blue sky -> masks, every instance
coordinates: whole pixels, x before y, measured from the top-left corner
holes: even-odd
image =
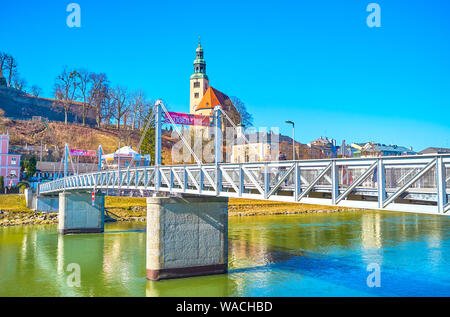
[[[245,102],[256,126],[278,126],[284,134],[291,135],[291,128],[283,122],[288,119],[296,122],[296,136],[298,141],[306,143],[320,136],[355,142],[371,141],[409,146],[419,151],[428,146],[450,147],[450,2],[446,0],[388,0],[232,1],[180,1],[113,1],[75,0],[81,7],[81,28],[67,28],[66,23],[66,6],[73,1],[55,0],[26,1],[16,0],[2,3],[0,13],[0,50],[13,54],[18,60],[20,72],[30,85],[37,84],[43,88],[45,96],[51,96],[54,79],[65,65],[106,73],[113,84],[122,84],[131,90],[142,88],[150,98],[164,98],[174,111],[189,112],[189,80],[198,39],[201,35],[211,85],[231,96],[237,96]],[[366,7],[372,1],[381,6],[381,28],[368,28]]]

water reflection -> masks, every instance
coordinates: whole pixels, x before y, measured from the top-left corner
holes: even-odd
[[[0,229],[0,296],[221,296],[387,296],[450,295],[450,245],[449,241],[450,223],[447,217],[416,214],[368,211],[325,214],[252,217],[232,217],[229,221],[229,274],[151,282],[145,279],[145,248],[146,242],[145,223],[125,223],[107,224],[105,234],[61,235],[57,234],[56,226],[36,226],[8,227]],[[368,263],[379,263],[382,271],[382,287],[378,289],[368,288],[366,284]],[[71,263],[78,263],[81,268],[81,287],[71,287],[66,283],[70,273],[66,267]]]
[[[155,282],[151,281],[146,281],[146,291],[145,295],[148,297],[193,297],[198,296],[221,297],[231,296],[238,293],[238,284],[226,274],[221,274],[219,275],[214,275],[202,277],[194,277],[188,278],[167,280]]]

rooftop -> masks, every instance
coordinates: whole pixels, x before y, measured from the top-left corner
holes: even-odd
[[[418,153],[421,154],[450,154],[450,148],[445,148],[433,147],[429,147]]]

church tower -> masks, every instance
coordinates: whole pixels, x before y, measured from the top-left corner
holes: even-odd
[[[205,93],[209,87],[209,82],[208,78],[206,74],[206,63],[204,59],[203,50],[201,46],[200,39],[199,40],[199,45],[196,50],[196,58],[194,62],[194,72],[192,76],[191,74],[190,81],[190,113],[195,114],[195,109],[202,99]]]

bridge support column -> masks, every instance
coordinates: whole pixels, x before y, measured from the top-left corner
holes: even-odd
[[[148,197],[147,202],[147,279],[154,280],[226,273],[228,268],[228,198],[207,197],[184,197],[178,198]]]
[[[60,234],[81,233],[99,233],[104,231],[104,195],[101,193],[96,193],[94,205],[92,205],[92,197],[91,193],[84,193],[64,192],[59,194],[59,220],[58,229]]]
[[[57,196],[44,196],[36,194],[32,194],[31,197],[31,201],[27,202],[27,208],[29,204],[31,205],[31,209],[35,211],[47,213],[55,213],[59,212],[59,197]]]
[[[24,191],[25,201],[26,199],[26,204],[27,208],[32,209],[33,207],[33,190],[30,188],[26,188]]]

